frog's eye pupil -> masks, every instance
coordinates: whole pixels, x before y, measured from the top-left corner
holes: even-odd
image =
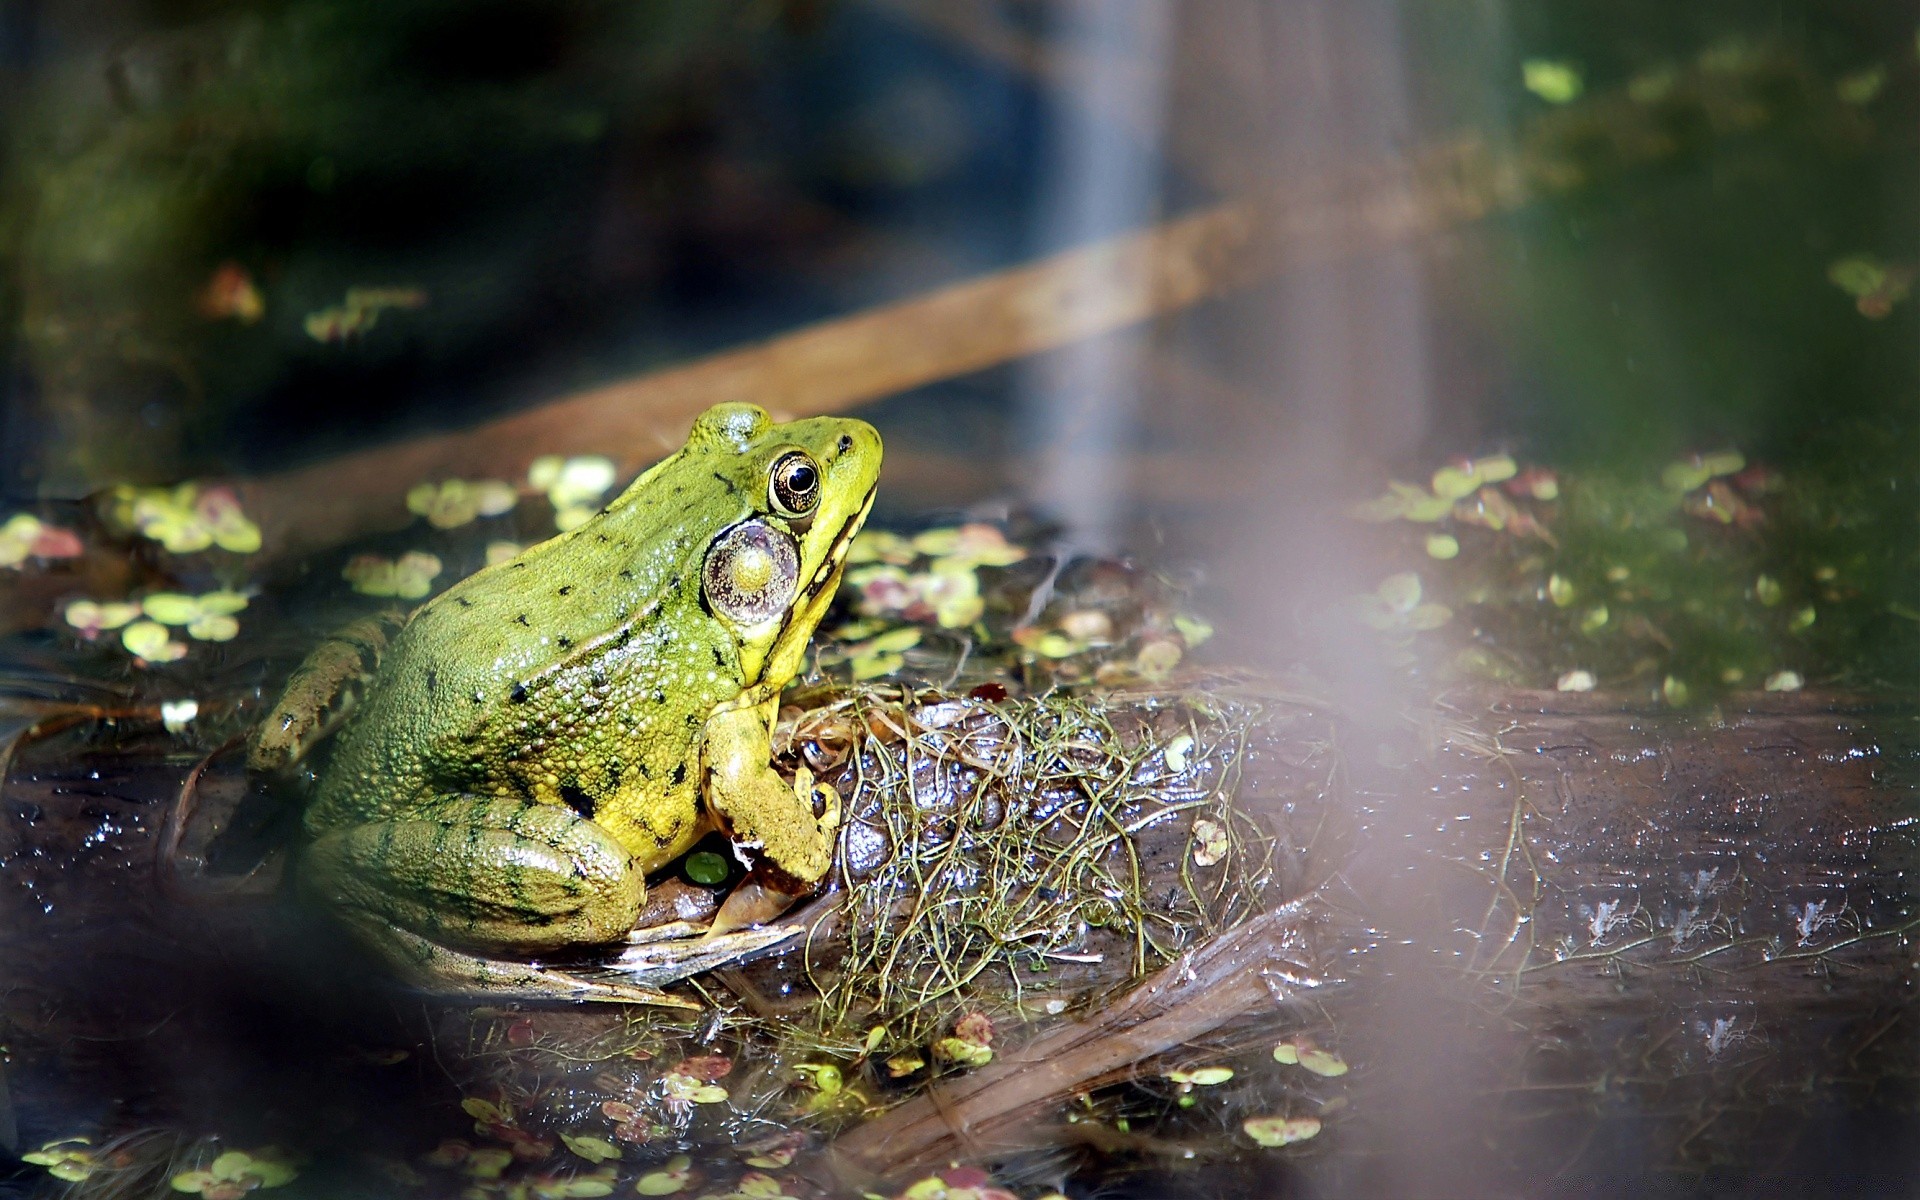
[[[770,494],[775,509],[785,515],[803,516],[811,512],[818,502],[820,482],[818,469],[807,454],[797,451],[785,455],[775,463],[770,479]]]

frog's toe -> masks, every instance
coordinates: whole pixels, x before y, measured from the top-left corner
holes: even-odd
[[[577,972],[552,968],[530,962],[491,958],[442,945],[401,928],[383,927],[368,931],[396,969],[412,984],[437,996],[499,1001],[631,1003],[699,1011],[704,1007],[695,1000],[662,992],[621,972],[609,973],[590,968]]]
[[[752,928],[722,935],[648,942],[631,946],[606,966],[606,970],[639,984],[658,986],[681,980],[702,972],[733,963],[792,938],[802,932],[800,924]]]
[[[750,875],[729,893],[706,932],[709,940],[755,925],[761,925],[774,920],[787,911],[800,897],[793,893],[771,886]]]

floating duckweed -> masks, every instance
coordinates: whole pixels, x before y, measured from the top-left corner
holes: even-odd
[[[1816,609],[1811,605],[1806,605],[1795,611],[1788,623],[1789,630],[1796,632],[1802,631],[1810,627],[1815,623],[1817,616]]]
[[[259,527],[247,519],[235,493],[224,487],[202,489],[197,483],[185,483],[172,488],[138,488],[123,484],[109,493],[108,520],[117,527],[159,542],[172,554],[194,553],[215,546],[233,553],[248,554],[258,551],[262,543]]]
[[[1163,751],[1163,756],[1169,770],[1175,773],[1185,772],[1188,762],[1188,756],[1196,743],[1190,734],[1180,734],[1169,740]]]
[[[1678,79],[1678,72],[1671,67],[1666,67],[1643,73],[1632,78],[1627,85],[1627,94],[1635,103],[1644,104],[1656,103],[1670,93]]]
[[[75,600],[66,606],[63,615],[67,624],[90,640],[102,632],[121,628],[142,614],[142,605],[131,602],[97,602],[90,600]]]
[[[99,1164],[97,1151],[91,1147],[90,1139],[83,1137],[72,1137],[45,1143],[37,1150],[21,1155],[21,1160],[27,1163],[44,1167],[50,1175],[65,1182],[76,1183],[88,1178]]]
[[[912,539],[911,545],[919,553],[946,562],[970,567],[989,566],[1006,566],[1024,560],[1028,554],[1027,549],[1009,541],[998,527],[981,522],[972,522],[959,527],[928,530]]]
[[[1416,632],[1439,628],[1451,619],[1453,611],[1442,604],[1422,603],[1423,590],[1419,576],[1412,572],[1402,572],[1384,579],[1375,592],[1356,597],[1355,602],[1361,621],[1376,629],[1393,632]]]
[[[124,647],[139,660],[148,663],[165,663],[179,660],[185,656],[188,648],[184,643],[174,641],[165,626],[155,621],[142,619],[128,625],[121,631],[121,640]]]
[[[868,528],[858,534],[849,548],[846,561],[849,565],[875,563],[903,566],[912,563],[918,554],[910,540],[894,532]]]
[[[1452,560],[1460,554],[1460,544],[1456,538],[1448,534],[1434,534],[1428,536],[1425,541],[1426,554],[1437,560]]]
[[[1887,71],[1884,65],[1876,64],[1842,77],[1835,83],[1835,93],[1840,100],[1850,105],[1863,106],[1872,102],[1882,91],[1887,81]]]
[[[1175,629],[1189,648],[1196,648],[1212,637],[1215,630],[1210,623],[1198,617],[1182,614],[1177,614],[1171,619]]]
[[[685,1155],[679,1155],[670,1159],[658,1170],[643,1174],[635,1184],[635,1191],[642,1196],[660,1196],[676,1194],[689,1186],[692,1181],[691,1158]]]
[[[1250,1138],[1263,1147],[1276,1148],[1311,1139],[1321,1131],[1321,1120],[1312,1116],[1293,1118],[1277,1116],[1247,1118],[1243,1123],[1243,1130]]]
[[[1778,605],[1783,597],[1783,590],[1780,584],[1769,575],[1761,574],[1756,578],[1754,586],[1754,595],[1762,605],[1770,607]]]
[[[908,1052],[889,1057],[885,1062],[889,1076],[893,1078],[903,1078],[920,1070],[926,1065],[925,1059],[917,1053]]]
[[[1183,648],[1178,641],[1171,638],[1152,638],[1144,640],[1134,659],[1133,668],[1143,678],[1149,681],[1159,681],[1164,679],[1177,667],[1183,656]]]
[[[1690,689],[1684,681],[1673,675],[1667,675],[1662,683],[1661,692],[1662,696],[1667,703],[1675,707],[1685,707],[1690,695]]]
[[[435,528],[450,529],[468,524],[477,518],[503,515],[517,504],[518,496],[512,485],[498,480],[467,481],[455,479],[438,483],[426,482],[417,485],[408,492],[406,500],[409,511],[424,518]]]
[[[515,542],[504,540],[497,540],[488,543],[485,548],[485,564],[491,566],[512,560],[524,551],[524,547]]]
[[[275,1147],[268,1147],[250,1152],[236,1150],[220,1154],[207,1168],[175,1174],[169,1181],[174,1191],[200,1194],[207,1200],[235,1200],[253,1190],[278,1188],[292,1182],[298,1174]]]
[[[498,1179],[513,1161],[515,1155],[509,1150],[496,1147],[486,1147],[473,1150],[464,1160],[463,1169],[465,1174],[477,1179]]]
[[[669,1160],[661,1170],[647,1173],[636,1182],[635,1191],[643,1196],[658,1196],[675,1194],[690,1185],[695,1175],[691,1168],[691,1159],[681,1154]]]
[[[854,681],[861,681],[892,673],[904,665],[903,652],[920,644],[924,632],[915,626],[902,626],[883,633],[864,643],[848,648]]]
[[[1437,470],[1432,477],[1430,486],[1435,496],[1449,501],[1458,499],[1470,494],[1477,489],[1479,482],[1470,465],[1466,466],[1448,465]]]
[[[1584,81],[1578,67],[1569,61],[1532,58],[1522,62],[1522,79],[1525,89],[1551,104],[1564,105],[1578,99],[1584,90]]]
[[[980,594],[978,578],[972,564],[957,559],[943,559],[935,562],[925,579],[922,595],[933,607],[936,621],[943,628],[963,628],[978,620],[984,614],[984,601]]]
[[[9,518],[0,528],[0,567],[18,567],[29,558],[51,559],[76,557],[84,552],[84,545],[77,535],[68,530],[47,524],[31,514],[19,513]]]
[[[1800,690],[1803,686],[1803,679],[1798,672],[1790,670],[1781,670],[1770,675],[1764,682],[1764,689],[1768,692],[1792,692]]]
[[[1335,1078],[1346,1075],[1349,1070],[1348,1064],[1336,1054],[1320,1048],[1308,1046],[1300,1049],[1298,1055],[1298,1063],[1302,1068],[1322,1077]]]
[[[1564,608],[1573,604],[1579,595],[1574,584],[1562,575],[1555,573],[1550,576],[1547,586],[1547,596],[1556,607]]]
[[[660,1080],[663,1091],[670,1100],[696,1104],[710,1104],[726,1102],[729,1098],[727,1090],[719,1085],[676,1071],[663,1075]]]
[[[1662,485],[1671,491],[1685,493],[1703,486],[1715,478],[1737,473],[1746,467],[1744,456],[1736,451],[1719,451],[1703,454],[1697,454],[1669,465],[1662,471]]]
[[[560,1140],[572,1153],[596,1165],[607,1161],[618,1160],[621,1156],[621,1149],[601,1137],[560,1133]]]
[[[1399,481],[1389,481],[1387,494],[1357,506],[1351,512],[1359,519],[1374,522],[1381,522],[1402,519],[1417,523],[1432,523],[1440,520],[1452,511],[1453,499],[1443,496],[1429,494],[1425,489]]]
[[[1888,270],[1885,263],[1873,255],[1855,254],[1836,260],[1829,265],[1827,275],[1830,282],[1843,291],[1857,298],[1874,295],[1885,287],[1888,277]]]
[[[1610,613],[1607,605],[1601,604],[1588,609],[1582,616],[1579,627],[1582,633],[1590,635],[1597,633],[1609,623]]]
[[[578,456],[570,458],[550,455],[536,459],[530,466],[527,478],[530,486],[546,494],[555,511],[556,526],[563,531],[576,528],[592,516],[605,492],[611,487],[617,475],[615,464],[604,456]]]
[[[434,581],[444,568],[438,556],[419,551],[410,551],[394,561],[375,555],[358,555],[351,559],[342,570],[342,575],[358,593],[371,596],[419,599],[429,594]]]
[[[991,1062],[993,1055],[992,1047],[957,1037],[948,1037],[937,1040],[931,1048],[934,1059],[960,1066],[971,1067],[981,1066]]]

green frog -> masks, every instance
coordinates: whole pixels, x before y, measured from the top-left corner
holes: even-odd
[[[363,621],[298,670],[249,750],[256,770],[285,770],[320,736],[332,733],[332,753],[312,776],[300,878],[410,974],[440,986],[522,996],[672,1002],[665,992],[539,962],[628,940],[646,896],[645,876],[686,852],[707,830],[720,829],[760,880],[801,895],[829,873],[840,819],[838,797],[806,776],[789,784],[771,766],[770,732],[782,688],[794,677],[840,580],[848,548],[871,508],[883,450],[876,430],[856,419],[819,418],[776,425],[760,407],[739,403],[715,406],[696,420],[685,447],[651,468],[588,522],[464,579],[399,622]],[[684,957],[714,957],[720,948],[687,938]]]

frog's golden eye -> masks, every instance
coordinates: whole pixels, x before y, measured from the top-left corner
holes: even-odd
[[[723,532],[709,548],[702,570],[703,595],[713,612],[742,625],[754,625],[781,615],[790,606],[798,589],[799,555],[792,536],[760,520],[747,520]]]
[[[811,513],[818,504],[820,493],[820,473],[812,458],[804,452],[795,451],[784,455],[774,463],[770,475],[769,494],[774,510],[787,517],[803,517]]]

